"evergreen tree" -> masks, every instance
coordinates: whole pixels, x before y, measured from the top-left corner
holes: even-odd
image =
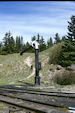
[[[47,42],[47,44],[48,48],[53,46],[53,41],[51,36],[50,38]]]
[[[19,40],[18,36],[16,36],[16,40],[15,51],[18,52],[19,52],[19,43],[20,45]]]
[[[54,38],[55,40],[55,44],[59,43],[61,41],[59,36],[58,33],[56,33]]]
[[[14,40],[13,36],[11,36],[10,30],[9,32],[6,32],[4,37],[3,40],[3,51],[7,52],[5,53],[10,53],[14,52],[15,41]]]
[[[66,36],[62,36],[62,40],[60,41],[65,41],[66,40]]]
[[[38,44],[40,41],[40,36],[38,32],[37,39]]]
[[[20,41],[21,47],[23,44],[23,37],[21,36]]]
[[[23,41],[23,37],[21,35],[20,44],[20,51],[22,51],[24,45]]]
[[[28,48],[30,45],[28,41],[27,40],[26,47]]]
[[[24,43],[22,49],[23,51],[26,47],[26,45]]]
[[[69,26],[68,24],[68,34],[63,46],[62,47],[62,51],[60,56],[60,60],[59,60],[61,65],[64,66],[68,66],[72,64],[73,63],[75,63],[75,29],[74,31],[75,27],[75,16],[72,16],[71,18],[71,22],[68,22]]]
[[[3,44],[4,48],[3,46],[3,51],[6,51],[7,53],[8,47],[8,39],[10,35],[9,34],[11,33],[6,32],[4,37],[3,40]]]
[[[23,46],[23,37],[22,36],[20,37],[21,36],[16,36],[16,44],[15,48],[16,52],[20,52],[22,50]]]
[[[8,54],[18,52],[20,52],[24,46],[23,41],[23,37],[22,36],[20,37],[21,36],[16,36],[16,40],[15,41],[13,37],[10,32],[11,31],[7,32],[6,31],[4,38],[3,37],[3,41],[4,42],[0,43],[0,48],[1,54],[5,55]]]
[[[15,42],[13,37],[12,35],[9,39],[8,46],[10,48],[10,52],[8,53],[14,53],[15,49]]]
[[[26,47],[27,48],[26,52],[31,53],[33,52],[34,48],[30,47],[30,45],[28,41],[27,40]]]
[[[39,45],[40,43],[39,50],[42,51],[46,49],[46,45],[43,37],[42,35],[40,40],[39,38]]]
[[[33,36],[31,40],[32,41],[36,40],[36,36]]]
[[[2,51],[2,42],[0,42],[0,54]]]
[[[68,40],[69,40],[73,41],[71,40],[75,39],[75,16],[72,15],[70,19],[71,19],[71,22],[68,21],[68,25],[69,23],[68,28],[68,36],[67,34]]]
[[[43,37],[42,35],[40,40],[39,38],[39,44],[45,44],[45,42]]]

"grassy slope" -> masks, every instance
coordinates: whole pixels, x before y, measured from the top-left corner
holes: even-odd
[[[25,81],[21,82],[18,80],[22,80],[29,76],[32,72],[32,70],[28,66],[24,64],[24,60],[29,56],[31,57],[33,62],[32,64],[35,66],[35,54],[33,53],[25,53],[23,54],[25,55],[21,56],[18,54],[14,54],[6,55],[2,56],[4,55],[0,55],[0,85],[22,85],[26,83],[34,83],[34,79],[35,75],[33,76],[29,79]],[[39,60],[42,64],[42,70],[40,70],[39,75],[40,75],[42,79],[41,80],[41,85],[49,86],[53,84],[50,82],[49,74],[50,76],[51,72],[49,70],[50,66],[47,59],[48,59],[49,55],[55,50],[57,45],[44,51],[43,52],[39,52]]]
[[[24,79],[32,73],[32,71],[29,67],[24,64],[24,60],[29,56],[33,59],[33,64],[35,67],[35,54],[33,53],[25,53],[23,54],[25,55],[21,56],[18,54],[1,55],[0,56],[0,64],[2,64],[2,66],[0,66],[0,85],[15,84],[24,84],[24,82],[18,82],[20,81],[18,80],[22,80]],[[40,52],[39,53],[39,61],[41,61],[41,63],[44,62],[46,62],[46,60],[48,57],[50,53],[54,48],[53,46],[53,48],[45,50],[46,51]],[[45,63],[45,67],[44,65],[42,69],[39,73],[40,73],[42,74],[46,82],[46,77],[48,73],[49,65],[48,63]],[[35,74],[34,76],[29,79],[30,80],[25,81],[25,82],[34,83],[34,78]]]
[[[0,85],[9,84],[13,84],[17,83],[17,81],[24,78],[30,74],[31,72],[30,68],[25,65],[24,64],[25,57],[26,59],[30,54],[28,53],[24,54],[26,55],[21,56],[18,54],[13,54],[2,56],[4,55],[0,55],[0,64],[3,64],[3,66],[0,66]],[[33,54],[31,54],[31,55],[32,58]]]
[[[36,54],[32,53],[25,53],[23,54],[25,55],[21,56],[18,54],[3,55],[0,55],[0,85],[15,84],[23,84],[17,81],[19,80],[23,79],[22,80],[28,76],[32,73],[32,71],[29,67],[24,64],[24,60],[29,56],[33,59],[33,64],[35,64],[35,56],[34,55]],[[49,50],[46,50],[40,53],[39,54],[39,59],[41,62],[48,56],[49,52]],[[32,77],[27,81],[29,82],[33,82],[34,81],[34,77]]]

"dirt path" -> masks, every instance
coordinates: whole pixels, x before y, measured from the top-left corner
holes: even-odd
[[[29,67],[31,67],[32,63],[32,58],[29,57],[31,56],[27,57],[24,61],[24,65],[25,64]],[[35,73],[35,68],[33,66],[33,70],[31,74],[26,78],[22,80],[19,81],[24,81],[28,79],[34,75]]]
[[[23,80],[26,80],[33,76],[35,73],[35,68],[33,66],[33,70],[31,74],[26,78]]]
[[[32,58],[29,57],[31,56],[27,57],[24,61],[24,65],[25,64],[29,67],[31,67],[32,63]]]

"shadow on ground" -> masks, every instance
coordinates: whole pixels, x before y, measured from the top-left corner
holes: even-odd
[[[0,88],[4,88],[13,89],[22,89],[20,90],[32,87],[35,87],[35,84],[28,83],[24,83],[24,85],[16,85],[18,86],[14,85],[6,85],[0,86]]]

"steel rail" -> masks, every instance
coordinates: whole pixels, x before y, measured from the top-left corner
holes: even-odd
[[[33,100],[23,99],[23,98],[20,98],[16,96],[8,95],[8,94],[2,94],[2,95],[0,95],[0,101],[7,103],[8,104],[14,105],[18,107],[21,107],[32,111],[36,111],[36,113],[51,113],[54,112],[54,113],[70,113],[67,110],[69,110],[69,108],[68,107],[64,107],[65,106],[49,105],[45,103],[37,102],[37,101],[32,101]],[[66,109],[66,111],[63,111],[64,108]],[[61,110],[57,110],[59,108],[59,109],[61,109]],[[64,112],[61,112],[61,110]],[[18,99],[20,99],[19,101]],[[58,108],[55,107],[58,107]]]
[[[20,100],[31,102],[35,104],[36,102],[36,104],[40,104],[41,106],[44,105],[48,106],[64,108],[64,107],[68,109],[71,107],[75,107],[75,96],[74,95],[72,96],[71,97],[72,93],[67,98],[67,95],[65,96],[66,95],[63,96],[64,93],[65,95],[67,93],[56,92],[58,93],[56,95],[55,92],[51,92],[41,91],[26,90],[25,92],[25,90],[21,90],[20,88],[20,90],[10,89],[0,88],[0,96],[3,96],[11,98],[15,99],[13,98],[22,99]],[[4,101],[4,99],[0,98],[0,101]],[[15,103],[6,102],[10,104],[14,104]],[[62,94],[62,95],[60,95],[58,94]]]
[[[17,93],[13,92],[15,93],[3,91],[1,92],[0,90],[0,95],[9,96],[9,97],[18,98],[23,100],[32,101],[30,102],[35,102],[43,104],[48,105],[59,107],[75,107],[75,98],[68,97],[64,97],[53,95],[54,96],[48,95],[41,95],[40,92],[37,96],[37,94],[35,94],[31,93],[33,94],[29,93],[24,92],[26,93],[15,92]]]
[[[42,91],[38,90],[24,89],[12,89],[4,88],[0,88],[0,93],[2,91],[6,91],[14,93],[26,93],[40,95],[38,94],[42,95],[53,96],[57,96],[60,97],[58,96],[63,97],[75,98],[75,93],[68,93],[60,92],[56,92]]]

